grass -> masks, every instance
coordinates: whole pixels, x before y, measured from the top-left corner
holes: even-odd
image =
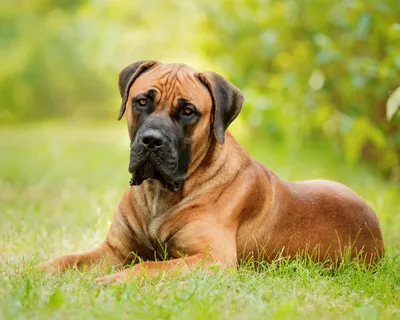
[[[355,189],[378,212],[388,253],[376,270],[366,270],[356,265],[345,266],[333,273],[318,265],[297,261],[280,265],[266,264],[256,272],[249,264],[232,273],[211,275],[195,272],[188,275],[150,280],[142,277],[127,285],[101,286],[93,283],[97,271],[82,273],[73,269],[60,276],[46,276],[34,269],[36,264],[56,255],[89,249],[105,237],[114,208],[128,184],[128,142],[124,124],[104,124],[86,125],[74,124],[48,124],[0,128],[0,319],[50,319],[55,318],[130,319],[135,318],[158,319],[291,319],[295,318],[314,319],[358,318],[365,319],[383,319],[400,318],[400,187],[381,179],[363,164],[349,166],[327,146],[317,141],[300,145],[281,146],[264,138],[248,139],[239,123],[234,129],[254,156],[286,179],[327,178],[338,180]]]

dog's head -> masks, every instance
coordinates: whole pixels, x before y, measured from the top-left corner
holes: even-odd
[[[131,185],[140,185],[145,179],[154,179],[158,180],[171,191],[177,191],[181,189],[187,177],[188,170],[194,160],[205,154],[213,139],[223,145],[225,138],[225,132],[229,125],[238,115],[242,107],[243,97],[240,91],[220,75],[210,72],[201,73],[183,64],[164,64],[153,61],[140,61],[127,66],[119,74],[119,86],[122,102],[118,119],[126,113],[131,144],[129,171],[132,175]]]

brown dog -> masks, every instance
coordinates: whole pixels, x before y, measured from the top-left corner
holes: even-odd
[[[116,274],[97,279],[98,282],[126,281],[143,272],[156,276],[161,271],[186,271],[198,267],[206,269],[217,263],[223,268],[236,266],[246,257],[257,261],[274,259],[278,256],[291,257],[301,254],[312,254],[314,261],[339,261],[347,247],[352,257],[361,256],[369,263],[377,260],[383,253],[383,243],[378,219],[370,207],[349,188],[334,181],[314,180],[291,183],[281,179],[268,169],[250,157],[247,152],[226,130],[241,110],[243,99],[241,92],[224,78],[212,72],[201,73],[186,65],[151,62],[136,62],[122,70],[119,77],[119,85],[122,101],[119,119],[126,113],[131,144],[129,171],[132,175],[131,185],[125,193],[117,208],[106,240],[89,252],[58,257],[39,266],[48,272],[61,271],[75,265],[80,268],[105,262],[109,265],[123,267],[131,263],[136,256],[143,261]]]

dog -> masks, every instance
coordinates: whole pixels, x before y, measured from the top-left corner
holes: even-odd
[[[126,67],[120,72],[118,84],[122,100],[118,120],[126,114],[130,144],[129,172],[133,175],[129,186],[116,208],[111,225],[105,240],[88,252],[57,257],[39,266],[48,273],[61,272],[72,266],[82,269],[103,263],[119,268],[115,274],[100,277],[95,281],[101,283],[126,282],[143,273],[155,277],[162,273],[186,272],[198,268],[209,270],[216,266],[222,269],[235,268],[248,258],[254,261],[271,261],[279,257],[292,257],[310,255],[315,262],[332,261],[340,262],[346,249],[352,258],[361,258],[369,264],[376,262],[385,252],[378,219],[373,210],[349,188],[337,182],[325,180],[313,180],[290,182],[280,178],[269,169],[251,158],[243,146],[239,145],[227,129],[242,109],[243,97],[241,91],[223,77],[213,72],[200,72],[184,64],[165,64],[154,61],[139,61]],[[133,264],[139,257],[141,262]]]

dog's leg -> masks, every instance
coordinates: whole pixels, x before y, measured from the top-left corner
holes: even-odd
[[[134,277],[142,275],[152,277],[156,277],[160,275],[160,273],[173,274],[186,273],[192,270],[196,270],[211,271],[217,269],[226,269],[231,265],[222,263],[207,254],[197,254],[182,258],[165,261],[148,261],[136,264],[132,268],[126,269],[117,273],[99,278],[96,279],[96,282],[105,284],[116,283],[123,283],[128,282],[134,278]]]
[[[125,263],[129,263],[131,255],[134,254],[141,245],[140,238],[137,234],[143,232],[139,226],[144,222],[139,222],[141,218],[135,211],[130,198],[129,188],[125,193],[114,213],[114,217],[107,235],[106,240],[101,243],[93,249],[86,252],[65,255],[54,258],[37,266],[42,270],[52,274],[58,272],[63,272],[67,269],[75,266],[80,269],[90,268],[94,266],[102,266],[106,267],[111,266],[122,267]]]
[[[38,268],[50,274],[53,274],[59,272],[63,272],[67,269],[75,266],[79,269],[91,268],[95,265],[115,266],[123,262],[118,256],[114,248],[109,245],[106,241],[104,241],[92,250],[86,252],[74,254],[65,255],[53,258],[47,262],[39,264]]]
[[[130,268],[124,270],[111,275],[95,279],[99,283],[121,283],[128,282],[135,277],[142,275],[152,277],[156,277],[163,273],[169,275],[187,273],[193,270],[198,270],[208,272],[221,269],[226,270],[230,268],[236,268],[237,264],[237,254],[234,233],[230,233],[222,232],[216,228],[207,239],[201,237],[197,238],[192,236],[191,240],[195,242],[190,242],[186,236],[188,232],[190,233],[192,229],[189,229],[177,236],[185,238],[189,248],[198,248],[197,253],[191,253],[181,258],[164,261],[147,261],[139,263]],[[194,226],[200,234],[201,221],[200,226],[197,222]],[[201,248],[205,248],[204,252]]]

